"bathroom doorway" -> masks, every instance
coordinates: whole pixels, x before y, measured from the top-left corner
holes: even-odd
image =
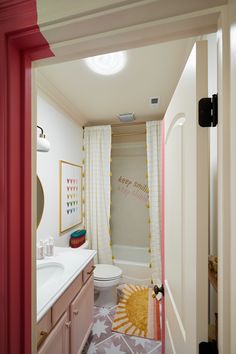
[[[111,168],[112,174],[112,192],[111,221],[111,230],[112,248],[114,259],[114,263],[123,269],[124,277],[125,281],[143,284],[150,284],[150,252],[149,243],[147,199],[146,154],[146,143],[145,124],[136,125],[134,124],[129,128],[127,124],[123,128],[116,125],[113,129],[112,164]],[[134,210],[137,207],[137,212],[132,214],[142,216],[132,220],[129,210]],[[130,158],[137,160],[134,164],[129,162]],[[140,207],[138,212],[138,205],[140,201]],[[94,123],[91,125],[96,125],[99,123]],[[140,225],[135,221],[140,221]]]

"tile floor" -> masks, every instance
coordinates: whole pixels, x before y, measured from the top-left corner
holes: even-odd
[[[113,332],[111,331],[112,324],[112,320],[115,313],[115,308],[109,310],[105,308],[94,307],[94,325],[90,336],[87,342],[83,351],[83,354],[152,354],[161,354],[161,342],[153,340],[145,339],[138,337],[130,336]]]

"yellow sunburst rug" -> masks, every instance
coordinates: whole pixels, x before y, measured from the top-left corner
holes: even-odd
[[[159,340],[161,339],[160,318],[160,306],[158,301],[151,296],[153,292],[151,288],[130,284],[126,284],[123,288],[119,303],[118,303],[112,325],[112,331],[120,332],[124,334],[138,336],[151,339]]]

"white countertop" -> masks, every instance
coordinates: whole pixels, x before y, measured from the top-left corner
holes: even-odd
[[[55,255],[52,257],[47,257],[42,260],[37,260],[37,266],[42,265],[48,263],[54,263],[62,265],[63,269],[60,274],[60,276],[53,278],[40,287],[37,286],[37,322],[41,319],[72,282],[81,272],[88,263],[93,259],[97,251],[77,248],[75,249],[67,247],[55,247]]]

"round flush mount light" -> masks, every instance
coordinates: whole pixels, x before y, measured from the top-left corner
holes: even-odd
[[[124,67],[126,63],[126,53],[122,51],[118,52],[117,52],[105,54],[87,58],[85,60],[86,63],[89,68],[96,73],[103,75],[112,75],[117,73],[121,71]]]

